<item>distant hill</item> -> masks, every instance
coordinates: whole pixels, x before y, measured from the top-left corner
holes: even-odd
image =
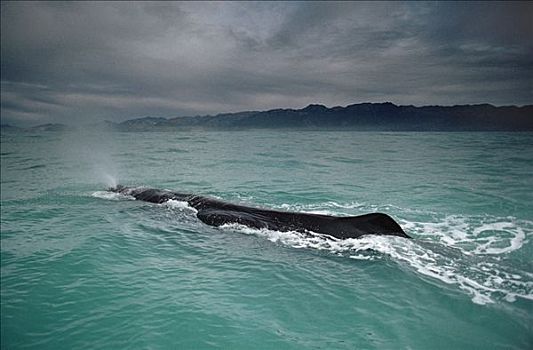
[[[14,126],[7,124],[1,124],[0,127],[2,130],[17,131],[21,131],[25,132],[32,131],[65,131],[75,129],[72,127],[64,124],[56,123],[49,123],[47,124],[42,124],[35,126],[29,127],[23,128],[25,127],[20,127]]]
[[[72,127],[63,124],[55,123],[49,123],[47,124],[43,124],[28,128],[27,129],[27,130],[38,131],[66,131],[72,129]]]
[[[100,127],[120,131],[173,131],[197,129],[218,130],[262,129],[336,130],[383,131],[533,131],[533,105],[521,106],[504,106],[498,107],[488,104],[445,106],[400,106],[388,102],[384,103],[364,103],[328,108],[322,105],[312,104],[302,109],[276,109],[265,111],[250,111],[203,116],[166,118],[158,117],[137,118],[118,123],[107,121],[99,124]],[[2,130],[49,131],[65,131],[73,128],[63,124],[43,124],[29,128],[18,128],[2,124]]]
[[[213,116],[179,117],[169,119],[149,117],[128,120],[117,124],[111,123],[116,130],[129,131],[208,129],[232,130],[237,129],[292,129],[337,130],[416,131],[533,131],[533,105],[520,107],[514,106],[495,107],[489,104],[445,106],[398,106],[389,102],[384,103],[364,103],[328,108],[322,105],[313,104],[301,109],[276,109],[265,111],[254,111],[220,114]]]
[[[0,129],[5,130],[16,130],[21,128],[14,126],[13,126],[9,124],[0,124]]]

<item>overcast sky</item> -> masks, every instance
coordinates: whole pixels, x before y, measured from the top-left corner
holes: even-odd
[[[155,2],[1,2],[1,123],[30,125],[47,122],[89,123],[107,119],[117,121],[150,115],[168,117],[278,108],[301,108],[311,103],[320,103],[329,107],[362,102],[390,102],[413,105],[484,103],[500,105],[533,103],[533,2],[486,2],[405,2],[212,2],[185,3]]]

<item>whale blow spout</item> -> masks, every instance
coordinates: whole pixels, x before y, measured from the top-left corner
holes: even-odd
[[[127,187],[118,185],[108,189],[110,191],[125,194],[133,197],[138,200],[154,203],[163,203],[170,200],[186,201],[189,205],[197,210],[196,216],[203,222],[212,226],[219,226],[232,223],[241,224],[252,228],[282,231],[312,232],[328,235],[339,239],[356,238],[366,235],[386,235],[410,238],[396,221],[386,214],[382,213],[371,213],[358,216],[344,217],[339,217],[327,215],[279,211],[252,207],[228,203],[207,197],[164,190],[141,187]]]

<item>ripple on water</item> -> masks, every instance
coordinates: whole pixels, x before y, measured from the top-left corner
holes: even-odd
[[[472,216],[446,216],[435,222],[423,222],[399,220],[403,228],[416,239],[408,240],[396,237],[366,236],[360,238],[340,240],[323,234],[277,231],[265,229],[255,229],[237,224],[229,224],[221,226],[222,230],[236,232],[263,237],[268,240],[298,249],[304,248],[327,251],[333,254],[359,260],[377,260],[388,257],[401,264],[405,265],[423,276],[439,280],[447,284],[456,285],[471,296],[474,303],[481,304],[493,303],[498,300],[513,302],[518,298],[533,300],[533,276],[529,271],[506,267],[502,258],[520,249],[533,231],[533,222],[525,220],[518,220],[512,217]],[[356,202],[344,203],[330,202],[302,205],[278,204],[279,209],[334,215],[347,215],[354,210],[369,210],[369,206]],[[160,205],[194,218],[197,211],[185,202],[172,200]],[[130,199],[132,197],[105,191],[93,192],[94,197],[111,200]],[[383,209],[383,205],[372,209]],[[203,225],[198,220],[197,225]],[[385,209],[392,209],[385,205]]]
[[[526,231],[531,232],[532,222],[516,220],[512,218],[483,218],[483,224],[475,217],[454,217],[445,217],[443,222],[428,223],[401,221],[402,227],[416,239],[408,240],[396,237],[374,236],[370,235],[355,239],[340,240],[320,234],[292,232],[282,232],[263,229],[254,229],[236,224],[223,225],[222,229],[260,236],[274,242],[296,248],[303,248],[325,250],[334,254],[360,260],[377,260],[387,257],[407,266],[424,276],[434,278],[448,284],[454,284],[471,295],[473,302],[479,304],[493,303],[498,300],[512,302],[519,298],[533,300],[533,275],[527,271],[508,267],[502,261],[502,257],[520,249],[526,240]],[[313,211],[318,213],[333,214],[328,209]]]

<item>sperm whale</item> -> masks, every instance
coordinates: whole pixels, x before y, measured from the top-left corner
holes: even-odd
[[[338,239],[356,238],[366,235],[386,235],[410,238],[403,230],[397,222],[388,215],[383,213],[371,213],[357,216],[341,217],[327,215],[280,211],[234,204],[207,197],[165,190],[141,187],[127,187],[119,185],[108,190],[131,196],[138,200],[154,203],[163,203],[171,200],[184,201],[197,210],[196,217],[207,225],[216,226],[233,223],[240,224],[253,228],[284,231],[310,232],[329,235]]]

